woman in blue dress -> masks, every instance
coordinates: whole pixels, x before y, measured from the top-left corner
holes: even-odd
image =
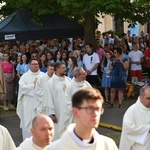
[[[20,79],[21,76],[29,70],[29,65],[26,54],[22,54],[21,57],[21,62],[17,64],[17,65],[16,69],[18,78]]]
[[[16,97],[18,95],[18,91],[19,85],[18,83],[21,76],[29,70],[29,63],[27,57],[27,55],[26,54],[22,54],[22,55],[17,57],[18,59],[18,63],[19,61],[21,62],[17,64],[16,69],[17,73],[17,77],[15,81],[15,91]]]
[[[68,62],[69,68],[67,74],[68,77],[73,78],[74,74],[74,69],[79,66],[77,64],[77,59],[75,57],[71,56],[70,58],[69,56]]]
[[[111,64],[110,57],[111,59],[111,54],[108,52],[107,52],[101,65],[101,70],[103,74],[102,75],[102,87],[105,88],[104,92],[105,90],[105,94],[106,104],[110,103],[109,102],[109,97],[110,83],[110,74],[111,70],[109,68],[110,62]]]
[[[81,51],[75,50],[73,51],[73,55],[77,60],[78,67],[82,67],[83,69],[83,62],[81,61],[80,52]]]
[[[39,63],[40,71],[44,72],[45,74],[47,71],[47,65],[46,54],[45,53],[41,53],[40,56]]]
[[[122,108],[123,92],[126,87],[126,78],[127,76],[126,71],[128,70],[129,66],[129,62],[126,58],[122,58],[122,48],[119,47],[114,50],[114,56],[115,56],[112,60],[112,62],[111,62],[109,67],[111,71],[110,80],[111,95],[110,98],[111,96],[111,101],[110,108],[114,107],[113,106],[113,104],[115,97],[116,90],[118,90],[118,96],[119,104],[119,108]]]

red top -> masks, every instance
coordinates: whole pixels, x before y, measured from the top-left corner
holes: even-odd
[[[2,70],[3,68],[4,73],[13,73],[14,66],[11,62],[7,62],[3,61],[2,63],[1,61]]]
[[[148,57],[150,58],[150,48],[146,49],[146,51],[144,53],[145,58]],[[146,67],[149,68],[150,68],[150,60],[146,60]]]

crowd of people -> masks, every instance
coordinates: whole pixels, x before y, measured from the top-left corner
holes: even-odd
[[[120,39],[115,33],[112,38],[107,32],[104,36],[98,31],[95,39],[97,44],[95,50],[91,43],[84,43],[84,38],[67,39],[57,40],[59,39],[46,40],[42,40],[8,43],[10,42],[0,43],[1,77],[1,90],[4,96],[1,95],[4,105],[3,109],[8,111],[10,107],[18,106],[16,110],[20,120],[20,125],[24,142],[20,146],[20,148],[31,144],[34,149],[43,148],[51,142],[47,142],[47,144],[38,143],[37,141],[43,139],[37,138],[41,135],[37,133],[38,131],[44,134],[44,131],[49,133],[54,127],[54,136],[52,132],[51,134],[53,141],[58,140],[49,146],[48,149],[62,149],[67,150],[72,146],[76,149],[102,149],[118,149],[113,140],[100,135],[94,130],[97,128],[102,109],[103,102],[107,103],[109,108],[113,109],[116,91],[118,94],[119,108],[122,108],[123,95],[127,85],[127,81],[133,77],[137,77],[137,81],[142,81],[142,75],[143,67],[145,68],[149,76],[148,83],[150,78],[150,46],[149,35],[142,32],[140,36],[132,36],[131,38],[129,31],[127,34],[123,33]],[[148,94],[146,98],[143,95],[148,88],[147,88],[140,92],[141,96],[138,100],[142,103],[142,106],[149,110],[150,102],[143,102],[143,99],[150,99]],[[95,90],[100,86],[104,88],[104,99],[98,90]],[[39,127],[34,124],[40,124],[40,122],[44,122],[45,127]],[[49,140],[49,134],[47,134],[47,138],[43,137],[44,142]],[[131,144],[130,148],[135,146],[136,140]],[[145,140],[147,143],[147,136],[150,135],[146,133]],[[49,116],[52,120],[48,120],[47,116]],[[145,131],[147,133],[149,124]],[[143,124],[148,123],[147,119]],[[46,124],[49,124],[49,129]]]
[[[132,80],[133,77],[137,78],[137,81],[142,82],[142,74],[143,70],[148,73],[147,81],[149,84],[150,72],[150,45],[149,34],[145,33],[142,31],[139,36],[135,35],[131,36],[129,30],[128,33],[123,33],[120,39],[115,33],[110,36],[108,32],[103,35],[98,30],[95,38],[97,44],[95,49],[90,43],[85,44],[83,38],[56,39],[48,40],[41,40],[21,42],[0,42],[0,57],[1,65],[7,80],[6,85],[7,95],[3,98],[4,106],[4,110],[8,110],[10,106],[13,107],[12,103],[17,99],[18,91],[18,82],[20,78],[23,74],[29,70],[29,61],[34,58],[38,60],[39,64],[40,71],[46,73],[48,63],[64,62],[66,67],[66,75],[71,78],[73,78],[74,69],[77,67],[83,67],[87,74],[86,79],[93,87],[98,87],[103,86],[105,93],[105,102],[110,104],[110,108],[113,108],[114,94],[117,89],[118,92],[119,108],[123,107],[122,106],[123,93],[128,80]],[[119,72],[125,72],[120,74],[120,76],[124,75],[124,79],[122,77],[122,81],[124,80],[124,86],[119,86],[123,84],[119,80],[118,82],[119,74],[117,78],[115,74]],[[117,53],[116,48],[120,48],[121,52]],[[117,84],[114,83],[115,80]]]

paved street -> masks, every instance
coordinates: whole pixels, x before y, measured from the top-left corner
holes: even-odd
[[[124,113],[128,107],[126,105],[126,103],[122,109],[119,109],[117,105],[114,106],[114,108],[110,109],[105,106],[105,111],[103,115],[101,116],[101,120],[102,126],[101,126],[97,129],[99,133],[103,134],[104,135],[108,135],[108,134],[117,132],[119,131],[113,130],[111,129],[113,128],[118,129],[119,126],[120,128],[122,124],[122,120]],[[22,134],[20,127],[19,128],[20,121],[18,117],[16,116],[12,116],[14,117],[9,117],[1,118],[0,116],[0,124],[6,127],[9,131],[17,147],[22,141],[22,137],[21,132]],[[1,111],[3,111],[2,109]]]

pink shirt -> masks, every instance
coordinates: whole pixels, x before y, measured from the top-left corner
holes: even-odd
[[[1,62],[1,63],[4,73],[13,73],[14,65],[13,64],[9,62],[3,62],[5,61]]]
[[[100,62],[101,64],[102,59],[105,55],[106,54],[104,50],[101,48],[100,48],[95,52],[98,54]]]

